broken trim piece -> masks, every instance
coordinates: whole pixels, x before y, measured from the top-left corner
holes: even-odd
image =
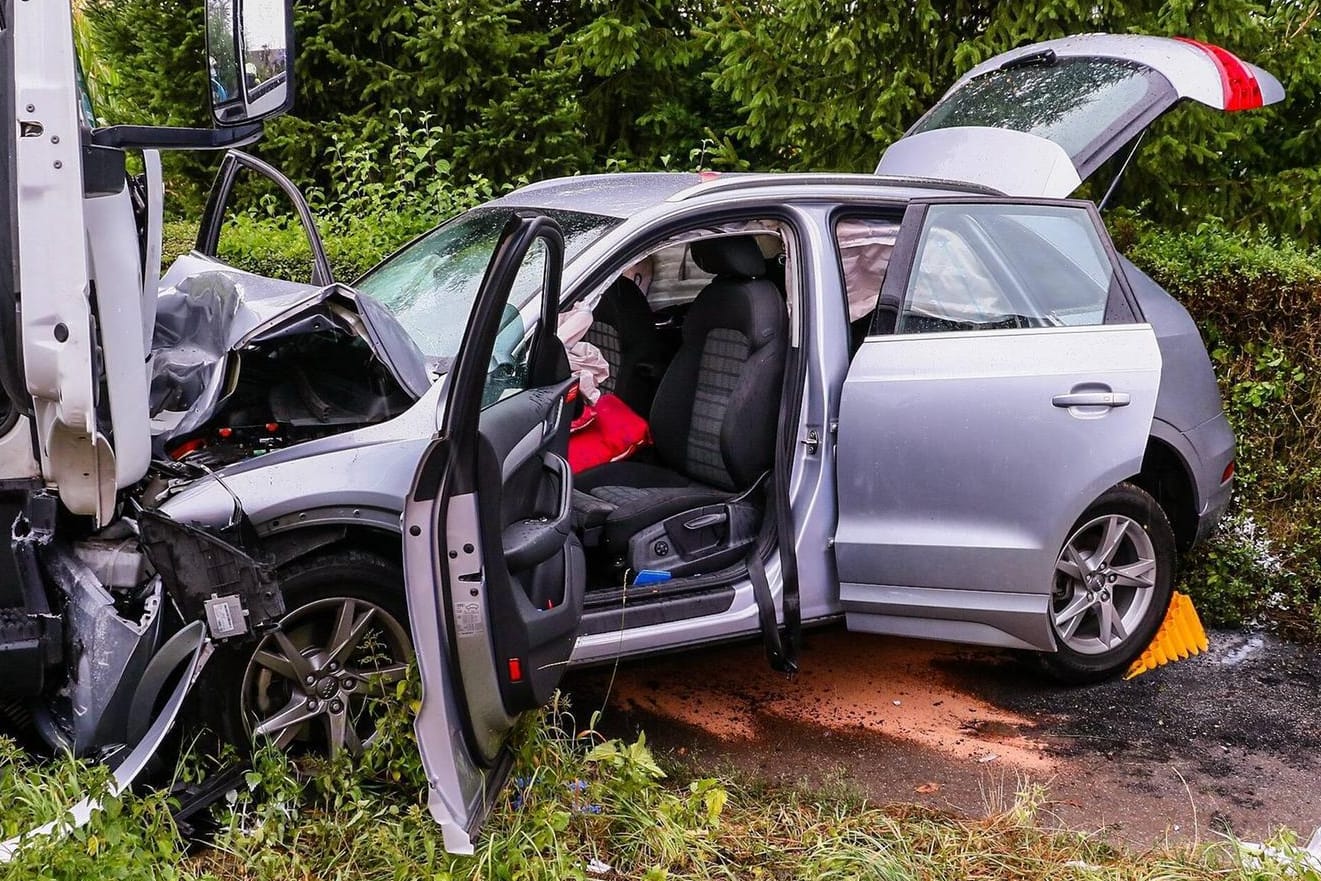
[[[185,699],[215,648],[207,639],[204,625],[198,620],[187,626],[181,633],[187,633],[195,642],[188,669],[180,679],[161,713],[142,739],[113,772],[108,795],[114,798],[127,791],[159,749],[178,716]],[[10,863],[21,849],[35,838],[67,835],[71,831],[85,826],[101,808],[101,800],[88,797],[73,805],[64,816],[0,843],[0,864]]]
[[[214,639],[241,637],[276,626],[286,611],[281,590],[269,567],[242,549],[201,528],[177,521],[157,511],[142,510],[139,522],[141,545],[186,620],[209,621]],[[217,600],[237,598],[237,604],[218,605]]]

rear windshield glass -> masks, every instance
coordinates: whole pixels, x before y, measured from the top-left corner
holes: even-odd
[[[1061,146],[1078,165],[1089,160],[1092,145],[1117,125],[1122,125],[1146,111],[1171,88],[1162,76],[1147,66],[1116,59],[1079,58],[1061,59],[1053,63],[1026,63],[992,71],[973,79],[945,98],[915,126],[913,133],[960,126],[981,126],[1014,130],[1043,137]]]

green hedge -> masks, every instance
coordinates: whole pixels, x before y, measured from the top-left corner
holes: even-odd
[[[336,159],[353,154],[374,180],[393,186],[484,177],[500,183],[615,167],[869,171],[889,144],[918,118],[957,76],[993,54],[1030,42],[1090,31],[1183,35],[1220,44],[1280,75],[1288,96],[1278,107],[1230,115],[1188,103],[1148,133],[1115,198],[1170,226],[1184,227],[1211,213],[1248,227],[1263,220],[1300,238],[1317,238],[1313,195],[1321,179],[1321,43],[1314,37],[1321,20],[1309,4],[1229,0],[1170,3],[1159,0],[859,3],[852,0],[645,0],[418,0],[296,0],[296,104],[292,115],[271,122],[257,150],[306,189],[320,189],[330,203],[354,197],[360,180],[341,174]],[[100,112],[107,123],[208,124],[202,4],[162,0],[85,0],[82,47]],[[179,199],[199,206],[216,158],[202,152],[166,154]]]
[[[311,254],[303,229],[298,224],[268,219],[255,219],[245,215],[225,227],[220,240],[220,256],[233,265],[268,277],[305,281],[310,278]],[[402,218],[396,215],[386,218],[366,218],[324,233],[323,241],[336,281],[351,282],[373,266],[384,256],[444,219],[422,217]],[[164,227],[163,255],[166,265],[176,257],[193,249],[198,223],[190,220],[167,221]]]
[[[1220,381],[1226,409],[1238,437],[1236,502],[1218,535],[1193,556],[1182,581],[1211,619],[1222,624],[1270,620],[1297,635],[1321,636],[1321,253],[1263,232],[1233,234],[1217,223],[1207,223],[1188,233],[1163,232],[1127,217],[1112,224],[1121,250],[1183,302],[1201,327]]]

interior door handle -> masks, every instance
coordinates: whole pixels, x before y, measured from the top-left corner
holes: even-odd
[[[1074,392],[1055,395],[1052,399],[1052,405],[1062,408],[1083,407],[1109,407],[1113,408],[1129,406],[1132,397],[1127,393],[1106,391],[1090,391],[1088,392]]]
[[[554,514],[518,520],[504,528],[502,538],[505,563],[510,572],[524,572],[549,559],[563,549],[571,531],[572,501],[572,481],[570,468],[565,460],[552,453],[545,453],[542,460],[547,471],[554,473],[559,481],[558,508]]]

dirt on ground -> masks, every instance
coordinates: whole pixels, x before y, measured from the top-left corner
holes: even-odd
[[[1307,838],[1321,821],[1321,650],[1282,642],[1260,633],[1213,632],[1210,652],[1134,678],[1081,688],[1060,687],[1043,674],[1032,656],[853,633],[834,627],[809,633],[796,677],[788,679],[769,670],[759,644],[708,649],[577,673],[565,684],[581,713],[605,707],[600,729],[626,736],[645,729],[651,746],[696,770],[732,770],[778,784],[853,788],[878,803],[915,802],[971,817],[1002,810],[1024,786],[1043,784],[1049,791],[1048,819],[1077,830],[1098,831],[1143,847],[1163,840],[1204,839],[1224,832],[1256,840],[1285,825]]]

